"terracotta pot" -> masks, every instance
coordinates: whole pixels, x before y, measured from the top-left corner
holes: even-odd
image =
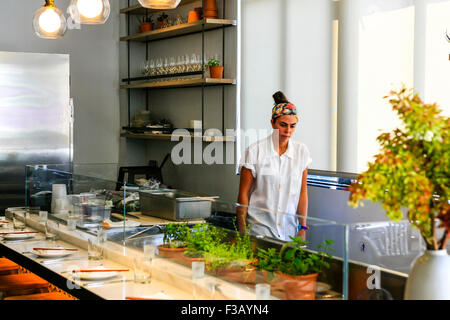
[[[256,284],[256,268],[252,267],[243,268],[231,267],[219,267],[214,270],[214,274],[224,279],[234,282],[245,284]]]
[[[169,249],[168,244],[157,245],[159,256],[171,259],[178,261],[182,261],[183,254],[187,249],[187,247],[183,248],[170,248]]]
[[[196,11],[198,13],[199,19],[202,19],[203,17],[203,9],[202,7],[198,7],[193,10]]]
[[[139,29],[141,33],[148,32],[152,30],[153,30],[153,24],[149,22],[144,22],[140,24]]]
[[[208,10],[213,10],[217,11],[217,5],[216,0],[205,0],[204,3],[205,11]]]
[[[167,22],[167,19],[163,19],[163,21],[157,21],[157,25],[158,29],[162,29],[165,22]]]
[[[300,276],[295,276],[284,274],[280,272],[279,275],[284,279],[282,283],[283,283],[284,297],[287,300],[315,300],[316,285],[317,281],[318,273]]]
[[[217,10],[205,10],[205,12],[204,17],[207,18],[216,19],[218,17],[218,13]]]
[[[196,21],[199,21],[200,19],[199,15],[197,11],[190,11],[189,14],[188,19],[188,23]]]
[[[278,273],[274,272],[270,272],[268,271],[264,270],[262,271],[264,282],[271,285],[271,291],[273,291],[278,290],[283,291],[283,282],[285,279],[281,277]]]
[[[181,263],[190,267],[192,266],[192,262],[195,261],[204,261],[206,260],[202,257],[190,257],[183,254]]]
[[[224,68],[223,66],[210,66],[210,72],[211,78],[223,78],[223,74]]]

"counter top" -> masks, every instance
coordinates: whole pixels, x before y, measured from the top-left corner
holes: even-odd
[[[124,300],[128,297],[155,299],[188,300],[200,299],[204,300],[215,299],[226,300],[230,299],[249,300],[255,300],[254,290],[221,279],[207,274],[203,278],[193,282],[191,268],[157,256],[152,261],[152,279],[150,284],[134,283],[133,258],[144,255],[141,251],[108,241],[103,244],[105,259],[98,261],[88,260],[87,249],[87,240],[95,236],[79,230],[69,231],[65,225],[60,224],[57,232],[59,240],[54,241],[45,239],[43,223],[39,222],[37,215],[31,214],[26,220],[26,230],[41,231],[30,239],[11,241],[1,240],[0,244],[1,252],[26,268],[59,287],[59,288],[80,299],[93,299]],[[121,272],[113,278],[105,280],[82,280],[74,278],[72,270],[77,269],[91,269],[98,267],[117,269],[129,269],[129,271]],[[61,258],[41,258],[31,252],[37,247],[50,248],[61,247],[79,249],[68,256]],[[0,229],[2,233],[12,230],[12,222]],[[194,287],[196,296],[194,297]]]

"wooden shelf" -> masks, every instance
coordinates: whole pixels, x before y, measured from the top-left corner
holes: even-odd
[[[144,134],[132,133],[121,133],[121,137],[137,139],[160,140],[171,140],[172,136],[171,134],[148,134],[142,133]],[[204,136],[202,137],[196,136],[192,135],[173,135],[173,136],[181,138],[185,138],[200,139],[205,142],[233,142],[235,141],[235,137],[217,136],[218,137]]]
[[[151,88],[165,88],[186,87],[190,87],[201,86],[202,84],[206,86],[223,85],[230,85],[235,84],[235,79],[227,79],[205,78],[201,78],[197,79],[190,79],[184,80],[184,79],[159,82],[149,82],[129,84],[124,84],[119,87],[122,89],[130,89]]]
[[[121,9],[120,12],[122,14],[127,14],[127,13],[135,15],[144,15],[148,12],[149,14],[152,13],[160,11],[171,12],[169,11],[174,9],[148,9],[143,7],[139,4],[132,6]],[[177,8],[181,6],[189,4],[200,1],[201,0],[182,0],[178,6],[177,7]],[[199,7],[200,5],[201,7],[201,1],[200,3]]]
[[[208,31],[224,27],[225,26],[231,26],[236,25],[236,20],[216,19],[207,18],[202,20],[169,27],[160,29],[158,29],[147,32],[135,34],[129,36],[125,36],[120,38],[121,41],[134,41],[145,42],[162,39],[168,38],[200,32],[202,31],[202,26],[204,26],[205,31]]]

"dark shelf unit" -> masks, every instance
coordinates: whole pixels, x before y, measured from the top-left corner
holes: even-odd
[[[153,30],[148,32],[136,34],[131,34],[131,26],[130,24],[131,16],[138,15],[143,15],[147,16],[152,13],[161,12],[166,10],[156,10],[144,8],[139,5],[130,6],[130,0],[128,0],[128,7],[120,9],[120,13],[126,15],[127,23],[127,35],[119,39],[127,42],[127,78],[122,79],[122,84],[119,88],[127,90],[128,114],[128,127],[131,127],[131,90],[140,89],[146,90],[146,108],[148,111],[149,99],[149,90],[156,89],[172,88],[201,87],[201,105],[202,133],[204,133],[205,105],[205,88],[211,86],[221,86],[222,104],[222,132],[225,132],[225,86],[237,84],[235,79],[214,79],[205,77],[205,66],[203,62],[201,71],[174,74],[151,76],[132,77],[130,69],[131,65],[130,49],[131,42],[137,41],[146,43],[146,52],[145,57],[148,61],[150,42],[175,38],[193,34],[201,34],[201,61],[204,61],[205,55],[205,33],[214,30],[222,29],[222,57],[224,69],[225,69],[225,29],[229,27],[236,26],[236,20],[229,20],[224,18],[226,9],[226,0],[222,0],[222,18],[215,19],[205,18],[199,21],[192,22],[166,28]],[[163,78],[173,78],[189,75],[201,75],[201,78],[193,80],[186,80],[184,79],[165,82],[151,82],[151,80],[155,80]],[[182,0],[180,6],[196,2],[198,0]],[[123,133],[121,137],[135,138],[135,135]],[[204,7],[204,0],[202,0],[202,7]]]

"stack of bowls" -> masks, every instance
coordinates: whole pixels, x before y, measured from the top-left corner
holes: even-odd
[[[218,12],[217,7],[216,0],[205,0],[204,4],[205,6],[204,14],[204,18],[209,18],[216,19],[218,16]]]
[[[60,207],[65,205],[65,203],[67,194],[66,185],[64,184],[53,184],[52,187],[52,191],[51,212],[54,213],[58,213],[55,211],[63,209]]]

